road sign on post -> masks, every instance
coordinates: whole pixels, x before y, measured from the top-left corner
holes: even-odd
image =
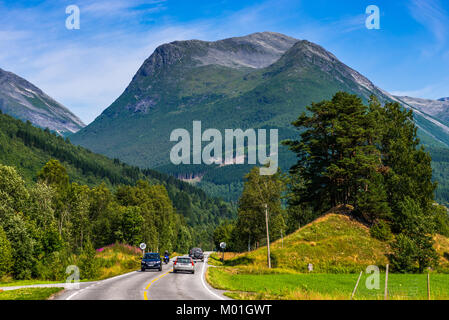
[[[141,249],[143,253],[143,257],[144,256],[146,247],[146,244],[145,243],[141,243],[140,246]]]
[[[222,262],[224,262],[224,249],[226,248],[226,244],[225,242],[221,242],[220,245],[221,250],[222,248]]]

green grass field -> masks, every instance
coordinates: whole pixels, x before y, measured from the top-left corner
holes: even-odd
[[[250,274],[238,273],[235,268],[217,267],[208,269],[207,279],[216,289],[228,290],[227,295],[236,299],[277,299],[300,300],[349,300],[358,278],[359,274]],[[389,274],[389,299],[396,300],[420,300],[427,299],[427,274]],[[385,274],[381,272],[380,276],[379,289],[369,290],[366,285],[366,280],[369,275],[363,274],[358,287],[354,300],[384,300]],[[449,299],[449,274],[430,274],[431,300],[441,299],[445,300]]]
[[[380,266],[379,289],[369,290],[365,283],[369,275],[363,274],[354,298],[361,300],[375,300],[384,298],[385,274],[385,267],[388,262],[387,255],[390,251],[389,243],[377,240],[371,236],[369,228],[347,215],[335,211],[316,220],[284,238],[283,244],[279,239],[271,244],[271,260],[273,268],[267,269],[267,248],[263,247],[244,253],[226,252],[224,262],[221,261],[221,254],[215,253],[210,256],[209,263],[217,267],[209,269],[207,278],[211,285],[219,289],[227,290],[230,297],[238,299],[268,299],[319,300],[350,299],[360,272],[365,271],[367,266],[372,265]],[[427,299],[427,274],[399,274],[389,273],[389,299]],[[434,245],[440,256],[440,266],[430,274],[431,299],[449,299],[449,276],[448,272],[449,240],[441,235],[436,235]],[[313,273],[308,273],[308,263],[313,264]]]
[[[25,288],[21,289],[4,291],[0,292],[0,300],[45,300],[49,298],[55,294],[63,290],[63,288]]]

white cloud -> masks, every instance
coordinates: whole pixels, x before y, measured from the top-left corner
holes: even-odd
[[[410,12],[413,18],[431,32],[435,40],[435,46],[429,50],[429,48],[423,48],[423,54],[431,55],[441,50],[446,43],[447,42],[449,21],[448,15],[445,11],[439,0],[412,0],[409,5]]]

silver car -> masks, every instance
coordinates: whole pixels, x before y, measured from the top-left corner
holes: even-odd
[[[182,271],[191,272],[193,275],[195,271],[195,266],[194,262],[192,258],[188,256],[183,256],[181,257],[176,257],[176,258],[173,263],[173,272],[175,273],[179,271]]]

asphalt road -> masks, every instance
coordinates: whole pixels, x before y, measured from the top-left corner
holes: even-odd
[[[204,277],[207,269],[207,261],[208,253],[204,262],[199,261],[195,263],[195,274],[183,273],[172,273],[172,261],[166,265],[164,263],[162,272],[154,270],[136,271],[116,277],[100,281],[85,283],[80,283],[79,289],[66,290],[54,298],[57,300],[208,300],[229,299],[222,295],[221,291],[211,288],[207,283]]]

